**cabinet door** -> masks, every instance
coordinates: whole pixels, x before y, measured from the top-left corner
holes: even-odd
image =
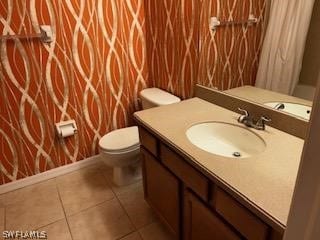
[[[178,239],[179,237],[179,221],[180,217],[179,190],[179,182],[177,178],[173,175],[158,162],[153,155],[152,155],[144,149],[142,147],[141,153],[143,169],[143,173],[144,189],[145,199],[162,220],[169,228]]]
[[[216,215],[209,209],[195,196],[189,191],[185,191],[184,216],[184,234],[183,239],[186,240],[237,240],[242,239],[230,228]]]

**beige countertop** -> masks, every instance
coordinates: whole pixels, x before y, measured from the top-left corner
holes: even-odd
[[[296,103],[308,106],[312,106],[312,102],[310,101],[295,97],[275,92],[255,87],[251,86],[243,86],[241,87],[235,88],[228,90],[224,91],[225,93],[252,101],[257,103],[262,104],[270,102],[283,102]]]
[[[213,176],[249,202],[276,222],[283,226],[286,225],[298,169],[304,141],[303,140],[271,127],[267,126],[265,131],[250,130],[256,133],[262,137],[266,143],[267,147],[264,152],[251,158],[239,159],[228,158],[216,155],[203,151],[192,144],[187,138],[185,132],[191,126],[197,123],[212,121],[217,121],[230,123],[243,126],[237,122],[238,114],[218,106],[197,98],[193,98],[180,103],[149,109],[144,111],[136,112],[135,116],[138,121],[166,141],[185,155],[205,172]]]

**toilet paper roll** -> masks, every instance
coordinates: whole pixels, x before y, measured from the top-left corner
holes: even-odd
[[[69,124],[71,125],[60,126],[59,128],[60,130],[59,134],[61,138],[63,138],[71,136],[75,134],[75,130],[73,126],[74,125]]]

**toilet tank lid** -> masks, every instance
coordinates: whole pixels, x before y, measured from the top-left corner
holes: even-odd
[[[117,151],[131,149],[132,147],[136,147],[140,145],[139,140],[139,135],[138,128],[139,127],[135,126],[133,127],[129,127],[116,130],[110,132],[101,138],[99,142],[99,147],[104,150],[107,151]]]
[[[176,103],[181,101],[182,100],[178,97],[169,93],[158,88],[149,88],[142,90],[140,93],[140,97],[145,99],[145,100],[149,101],[154,104],[159,106],[164,105],[166,105]]]

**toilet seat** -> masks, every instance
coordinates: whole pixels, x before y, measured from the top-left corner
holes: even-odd
[[[123,149],[115,150],[109,151],[111,150],[106,150],[100,147],[100,152],[102,152],[106,154],[115,155],[120,155],[130,153],[138,150],[139,152],[140,146],[139,144],[138,146],[134,146],[130,148],[128,148],[124,150]]]
[[[136,126],[132,127],[124,128],[112,131],[107,134],[100,139],[99,144],[100,149],[104,152],[116,154],[119,154],[134,151],[140,148],[139,135],[138,128],[139,127]]]

